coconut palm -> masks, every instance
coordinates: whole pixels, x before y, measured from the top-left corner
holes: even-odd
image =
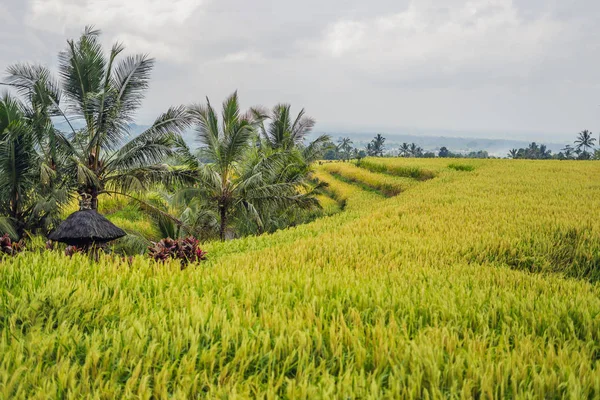
[[[509,158],[516,159],[518,155],[518,149],[514,148],[509,151],[508,156]]]
[[[547,149],[547,146],[543,144],[542,143],[539,147],[539,158],[544,159],[548,159],[552,157],[552,153],[551,150]]]
[[[410,154],[410,147],[408,143],[402,143],[402,145],[400,147],[400,154],[404,157],[408,157]]]
[[[307,163],[312,162],[322,157],[331,139],[329,135],[323,134],[311,142],[305,143],[307,135],[310,134],[315,124],[315,120],[305,114],[305,110],[303,108],[296,117],[292,119],[291,112],[291,106],[288,104],[277,104],[272,110],[268,111],[258,108],[251,109],[252,114],[257,121],[261,121],[258,127],[261,137],[266,145],[272,149],[289,151],[294,150],[301,150]],[[270,121],[266,127],[264,121]]]
[[[117,61],[125,47],[115,43],[107,57],[104,53],[99,38],[100,32],[88,26],[78,41],[68,40],[66,50],[59,54],[60,84],[54,82],[47,68],[25,64],[15,65],[9,68],[8,83],[17,88],[21,94],[40,93],[40,103],[51,105],[46,108],[55,116],[62,117],[70,128],[65,141],[58,137],[49,140],[59,141],[67,156],[68,178],[77,184],[77,192],[91,194],[93,210],[98,208],[98,195],[105,192],[125,192],[145,189],[152,182],[166,182],[185,177],[182,171],[173,169],[161,163],[164,158],[170,156],[181,143],[180,133],[192,123],[189,113],[184,106],[171,108],[157,118],[150,128],[132,139],[129,128],[147,90],[154,60],[144,55],[129,56]],[[83,129],[74,128],[74,119],[83,122]]]
[[[207,164],[202,164],[190,155],[188,163],[198,172],[199,185],[186,190],[188,196],[195,196],[203,201],[203,208],[210,211],[219,224],[218,237],[222,240],[231,235],[230,223],[241,216],[246,220],[250,219],[259,226],[264,226],[265,210],[271,208],[284,208],[293,205],[308,207],[318,205],[310,190],[300,191],[299,188],[304,185],[304,175],[299,172],[291,176],[287,170],[298,170],[296,165],[290,163],[289,152],[274,150],[260,150],[251,144],[262,121],[253,111],[245,114],[240,113],[237,91],[223,103],[222,119],[220,123],[217,115],[207,98],[207,105],[194,105],[191,109],[196,124],[198,136],[203,145],[202,152],[203,157],[211,161]]]
[[[43,146],[39,140],[38,124],[31,118],[30,109],[18,100],[7,94],[0,98],[0,215],[0,231],[8,233],[14,238],[20,238],[26,230],[35,230],[39,228],[49,229],[56,220],[61,207],[68,199],[67,193],[55,185],[56,171],[48,167],[49,161],[40,150]]]
[[[338,151],[339,151],[343,154],[343,158],[345,159],[349,159],[351,154],[353,141],[348,137],[344,137],[346,138],[339,138],[338,141],[338,147],[337,145]]]
[[[583,154],[587,157],[589,157],[588,149],[593,148],[596,140],[592,135],[592,131],[584,130],[579,133],[577,138],[574,143],[575,143],[577,149],[579,150],[583,149]]]
[[[261,136],[272,149],[290,149],[302,144],[305,138],[312,130],[315,124],[315,120],[305,115],[305,111],[303,108],[296,117],[292,119],[291,112],[291,106],[288,104],[277,104],[270,112],[266,112],[257,107],[252,110],[257,120],[270,120],[269,126],[265,128],[264,122],[259,124]]]
[[[377,134],[373,140],[367,146],[367,154],[370,156],[383,156],[385,138],[380,134]]]
[[[415,144],[416,143],[411,143],[410,147],[409,148],[409,152],[410,156],[415,157],[419,157],[422,155],[423,151],[423,149]]]

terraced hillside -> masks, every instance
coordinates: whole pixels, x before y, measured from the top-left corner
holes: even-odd
[[[57,253],[27,254],[0,263],[0,397],[151,397],[381,398],[600,398],[600,223],[596,215],[600,205],[600,168],[593,162],[485,160],[367,159],[358,166],[348,163],[324,163],[316,166],[315,178],[327,184],[321,201],[337,213],[308,224],[262,236],[206,245],[210,261],[180,272],[178,265],[159,265],[138,256],[131,265],[106,257],[96,264],[78,255],[69,259]]]

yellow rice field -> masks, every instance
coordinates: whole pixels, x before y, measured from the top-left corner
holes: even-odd
[[[497,160],[460,160],[455,163],[473,166],[472,172],[448,168],[452,161],[440,159],[365,159],[369,168],[348,163],[316,164],[314,177],[327,184],[323,205],[341,211],[308,224],[267,235],[205,245],[210,260],[180,272],[178,265],[155,264],[140,256],[130,264],[105,256],[97,264],[78,254],[70,259],[56,252],[28,253],[0,262],[0,398],[333,398],[600,398],[600,386],[600,164],[593,162]],[[403,188],[395,194],[382,190],[390,184]]]

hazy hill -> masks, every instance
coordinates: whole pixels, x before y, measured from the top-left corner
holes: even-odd
[[[391,134],[381,133],[386,139],[386,150],[394,152],[403,142],[411,143],[415,143],[427,151],[437,151],[440,147],[444,146],[453,152],[463,152],[467,153],[473,151],[483,150],[487,151],[490,155],[504,157],[510,149],[515,148],[527,147],[531,141],[507,139],[468,138],[427,135]],[[313,133],[312,138],[324,133],[329,134],[335,142],[340,137],[350,137],[353,141],[355,147],[364,148],[378,132],[372,133],[350,133],[339,131],[341,132],[317,132]],[[194,148],[198,147],[194,130],[189,130],[182,135],[190,147]],[[550,150],[554,153],[558,152],[568,143],[554,143],[538,141],[538,143],[547,145]],[[149,126],[133,124],[130,127],[132,136],[135,136],[143,132]],[[63,122],[56,123],[57,128],[63,131],[69,131],[67,124]],[[77,130],[83,126],[82,122],[75,121],[73,124]]]

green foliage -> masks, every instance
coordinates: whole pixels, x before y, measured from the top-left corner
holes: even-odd
[[[161,163],[165,158],[173,155],[183,139],[178,134],[190,126],[191,118],[185,106],[172,107],[157,118],[149,129],[132,139],[129,134],[129,127],[148,87],[154,60],[144,55],[129,56],[118,60],[125,47],[119,44],[114,44],[107,58],[101,45],[99,31],[88,27],[77,41],[68,39],[66,49],[59,54],[59,81],[53,79],[45,68],[20,63],[9,68],[9,82],[25,97],[32,93],[36,95],[29,97],[32,109],[40,109],[50,125],[49,115],[63,118],[72,130],[65,136],[50,129],[49,143],[58,144],[49,148],[60,152],[62,173],[61,178],[67,187],[80,193],[87,193],[92,196],[92,208],[98,209],[97,198],[101,193],[143,191],[156,182],[164,184],[185,180],[185,173]],[[84,120],[85,126],[80,130],[74,130],[71,119]],[[55,154],[50,157],[50,171],[55,162]],[[35,163],[27,162],[32,168]]]
[[[475,170],[475,168],[473,165],[465,164],[452,163],[448,165],[448,168],[458,171],[463,171],[470,172]]]
[[[182,195],[199,202],[198,207],[204,211],[203,218],[194,222],[206,232],[206,228],[219,228],[215,235],[222,240],[236,236],[240,230],[233,228],[251,224],[256,227],[258,234],[267,231],[271,215],[283,213],[288,207],[310,208],[319,207],[306,180],[310,169],[303,151],[294,145],[311,125],[301,112],[293,125],[289,126],[285,112],[288,108],[276,107],[275,118],[284,120],[271,122],[271,130],[267,133],[263,126],[262,131],[268,146],[252,146],[252,139],[256,138],[256,128],[263,125],[265,116],[255,111],[241,115],[237,93],[233,93],[223,104],[222,120],[220,125],[217,114],[209,102],[193,107],[192,112],[195,119],[199,138],[203,145],[202,154],[209,162],[204,164],[190,153],[188,157],[189,168],[195,170],[199,185],[183,190]],[[300,131],[297,125],[306,128]]]
[[[367,159],[365,160],[361,160],[359,167],[377,173],[382,173],[402,177],[412,178],[420,180],[426,180],[431,179],[435,176],[434,172],[419,167],[399,165],[395,165],[392,163],[385,163],[377,162]]]
[[[55,165],[51,154],[45,152],[47,143],[37,130],[39,122],[33,111],[20,101],[7,94],[0,98],[0,216],[0,233],[8,233],[14,240],[23,237],[26,231],[34,232],[40,230],[45,233],[55,225],[61,207],[69,201],[67,191],[57,183],[57,176],[61,170]]]

